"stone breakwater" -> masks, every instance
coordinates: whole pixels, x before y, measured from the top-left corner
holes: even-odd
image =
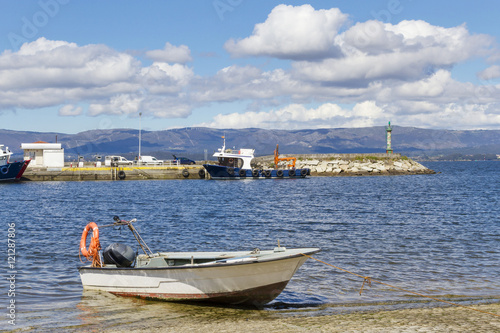
[[[312,176],[354,176],[387,175],[430,174],[434,174],[435,172],[416,162],[406,157],[395,154],[319,154],[315,155],[294,155],[297,157],[296,168],[309,168]],[[23,176],[23,180],[40,181],[76,181],[99,180],[135,180],[158,179],[205,179],[207,174],[201,165],[167,167],[163,166],[149,167],[136,167],[132,166],[120,167],[96,167],[91,164],[84,167],[69,167],[48,169],[44,168],[28,168]],[[274,168],[273,156],[256,157],[252,163],[254,168],[261,169],[267,169]],[[286,162],[279,166],[280,170],[286,168]]]
[[[304,161],[297,162],[297,168],[310,168],[312,174],[323,175],[386,175],[409,174],[426,174],[435,173],[435,172],[412,160],[358,160],[352,161],[339,159],[341,160],[330,160],[322,161],[318,160]]]
[[[381,175],[398,175],[421,174],[434,174],[434,171],[411,159],[399,154],[321,154],[316,155],[296,155],[297,159],[296,168],[310,168],[312,176],[358,176]],[[273,161],[266,158],[262,158],[259,164],[264,165]]]

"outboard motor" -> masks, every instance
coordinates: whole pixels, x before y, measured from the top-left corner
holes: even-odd
[[[103,253],[104,264],[114,264],[118,267],[130,267],[134,261],[135,257],[135,254],[131,246],[126,245],[117,243],[114,243],[108,246],[107,246]]]

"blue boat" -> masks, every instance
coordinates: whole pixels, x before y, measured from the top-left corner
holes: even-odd
[[[0,145],[0,181],[15,181],[20,180],[30,161],[31,160],[27,160],[18,162],[10,162],[10,157],[13,153],[8,149],[10,148],[3,146],[5,145]]]
[[[274,153],[275,169],[255,169],[251,167],[251,162],[254,157],[254,149],[226,149],[225,142],[225,136],[223,146],[212,156],[217,158],[217,164],[203,164],[211,179],[221,180],[244,179],[304,178],[310,174],[310,169],[306,168],[299,169],[295,168],[295,157],[279,158],[278,145]],[[279,169],[280,164],[284,167]],[[283,165],[283,161],[288,162]]]

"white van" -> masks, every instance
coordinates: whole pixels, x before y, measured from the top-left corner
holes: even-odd
[[[105,166],[111,166],[128,165],[132,165],[134,161],[130,161],[125,158],[121,156],[106,156],[105,159]]]
[[[144,155],[139,157],[139,161],[137,161],[141,164],[150,165],[163,165],[165,161],[156,159],[154,156],[144,156]]]

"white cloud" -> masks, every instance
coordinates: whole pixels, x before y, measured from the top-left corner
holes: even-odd
[[[147,51],[146,54],[147,57],[157,62],[174,63],[179,63],[183,64],[187,62],[192,61],[192,58],[190,54],[190,49],[185,45],[175,46],[167,42],[164,48],[160,50],[155,50]]]
[[[83,108],[81,107],[76,107],[73,105],[64,105],[64,106],[60,108],[58,114],[61,116],[77,116],[82,114],[83,112]]]
[[[21,108],[38,108],[62,105],[59,110],[59,115],[63,116],[84,114],[83,107],[72,107],[73,103],[89,104],[87,115],[93,116],[101,114],[126,115],[138,112],[145,106],[155,105],[155,109],[144,109],[145,114],[149,112],[160,117],[170,117],[186,116],[186,110],[192,109],[184,107],[180,113],[175,106],[169,109],[159,110],[158,100],[171,105],[183,95],[183,89],[194,76],[192,69],[177,63],[172,65],[162,62],[156,62],[148,67],[143,67],[139,61],[128,54],[118,52],[104,45],[91,44],[83,46],[63,41],[52,41],[42,37],[30,43],[24,43],[18,52],[6,51],[0,54],[0,109]]]
[[[435,104],[421,101],[411,102],[405,101],[398,105],[387,105],[379,106],[375,101],[365,101],[354,105],[351,109],[345,109],[336,104],[326,103],[314,108],[309,109],[299,104],[291,104],[282,108],[268,111],[222,114],[215,116],[211,122],[204,122],[193,126],[199,126],[217,128],[247,128],[290,129],[305,129],[351,127],[367,127],[384,125],[389,121],[400,126],[461,129],[482,128],[498,128],[500,124],[500,105],[486,104],[470,104],[464,105],[455,103],[443,104]]]
[[[214,76],[193,81],[191,87],[193,90],[191,94],[194,101],[205,103],[252,99],[261,101],[289,94],[288,88],[291,83],[289,80],[289,75],[284,71],[279,69],[268,72],[263,72],[262,70],[252,66],[246,66],[242,67],[233,65],[219,70]]]
[[[312,108],[308,109],[304,106],[299,104],[291,104],[283,108],[266,112],[256,112],[234,113],[224,115],[220,114],[215,117],[213,122],[203,123],[195,126],[201,126],[217,128],[249,128],[253,127],[279,129],[303,129],[320,128],[343,127],[363,127],[376,125],[387,120],[387,114],[372,101],[365,101],[354,106],[351,110],[343,109],[338,104],[327,103],[323,104],[316,108]]]
[[[132,78],[136,73],[138,62],[130,56],[122,53],[118,53],[102,45],[91,45],[80,47],[73,43],[46,40],[45,38],[41,38],[31,43],[24,44],[18,53],[5,52],[0,55],[0,89],[14,91],[18,89],[24,91],[54,88],[59,89],[61,93],[66,89],[77,87],[104,87],[115,82],[126,81]]]
[[[52,41],[41,38],[31,43],[25,43],[17,53],[5,52],[0,55],[0,89],[20,89],[61,88],[78,86],[101,87],[117,81],[124,81],[130,79],[135,73],[139,62],[130,56],[122,53],[118,53],[103,45],[91,45],[80,47],[73,43],[58,41]]]
[[[299,78],[312,81],[330,82],[336,84],[341,84],[347,82],[351,85],[365,85],[376,80],[417,80],[425,77],[437,70],[451,67],[458,63],[487,53],[492,43],[492,39],[488,36],[482,35],[470,35],[464,25],[448,28],[433,26],[423,21],[403,21],[395,25],[374,21],[369,21],[356,24],[339,37],[344,57],[340,58],[326,58],[321,61],[302,61],[292,64]]]
[[[102,103],[100,104],[91,104],[88,109],[89,115],[93,116],[101,114],[113,114],[117,115],[124,114],[138,113],[140,109],[140,105],[143,99],[141,96],[132,96],[128,94],[121,94],[111,98],[107,104]]]
[[[440,105],[439,112],[406,114],[399,117],[399,124],[403,126],[415,126],[415,123],[422,127],[438,128],[465,129],[494,129],[500,127],[500,120],[499,105],[481,104],[464,104],[451,103],[444,105]]]
[[[140,77],[141,83],[145,89],[154,94],[170,94],[182,91],[183,87],[187,86],[194,76],[193,70],[185,65],[177,64],[170,65],[170,64],[159,62],[155,62],[150,66],[141,70]]]
[[[436,97],[444,93],[447,84],[451,82],[451,72],[443,70],[440,70],[431,76],[422,80],[413,82],[405,83],[394,89],[400,97],[423,98],[429,98]]]
[[[353,49],[369,54],[389,53],[402,47],[403,45],[403,35],[387,30],[383,22],[371,20],[370,21],[357,23],[347,31],[345,33],[343,37],[345,44],[343,44],[349,53],[353,53]],[[354,47],[350,51],[348,48],[349,46]]]
[[[48,40],[42,37],[30,43],[24,43],[19,50],[18,54],[24,56],[29,56],[43,54],[46,52],[52,51],[60,47],[77,48],[77,44],[73,43],[69,43],[64,41],[60,41]]]
[[[54,41],[43,38],[23,45],[18,52],[6,51],[0,54],[0,110],[30,108],[57,107],[61,116],[93,116],[105,114],[133,117],[139,112],[157,118],[186,118],[195,109],[214,113],[217,106],[237,106],[232,114],[220,114],[202,125],[217,127],[309,128],[367,126],[386,124],[389,119],[398,125],[455,128],[471,126],[475,128],[499,126],[500,86],[490,83],[479,85],[455,79],[454,66],[481,57],[494,65],[496,53],[490,36],[471,34],[465,25],[448,28],[436,26],[424,21],[404,21],[394,24],[373,20],[347,25],[347,15],[336,9],[316,10],[310,5],[294,6],[280,5],[275,7],[264,22],[256,25],[251,36],[237,40],[229,40],[224,46],[234,56],[265,56],[291,60],[286,62],[274,60],[256,65],[245,64],[245,59],[229,60],[212,76],[197,76],[196,66],[190,67],[185,64],[192,60],[189,48],[166,43],[164,49],[145,52],[155,62],[146,66],[130,54],[117,51],[105,45],[79,45],[65,41]],[[493,65],[477,74],[483,80],[500,79],[500,66]],[[310,109],[303,105],[320,105]],[[354,105],[350,109],[339,105]]]
[[[226,42],[225,47],[228,52],[237,57],[252,56],[268,56],[286,59],[301,59],[322,58],[326,56],[339,55],[339,50],[334,41],[339,29],[347,19],[347,15],[343,14],[339,9],[335,8],[327,10],[316,10],[310,5],[304,5],[296,7],[285,5],[278,5],[272,11],[265,22],[255,26],[252,36],[239,40],[232,39]]]
[[[486,80],[490,80],[500,78],[500,66],[498,65],[493,65],[478,73],[478,77],[481,79]]]

